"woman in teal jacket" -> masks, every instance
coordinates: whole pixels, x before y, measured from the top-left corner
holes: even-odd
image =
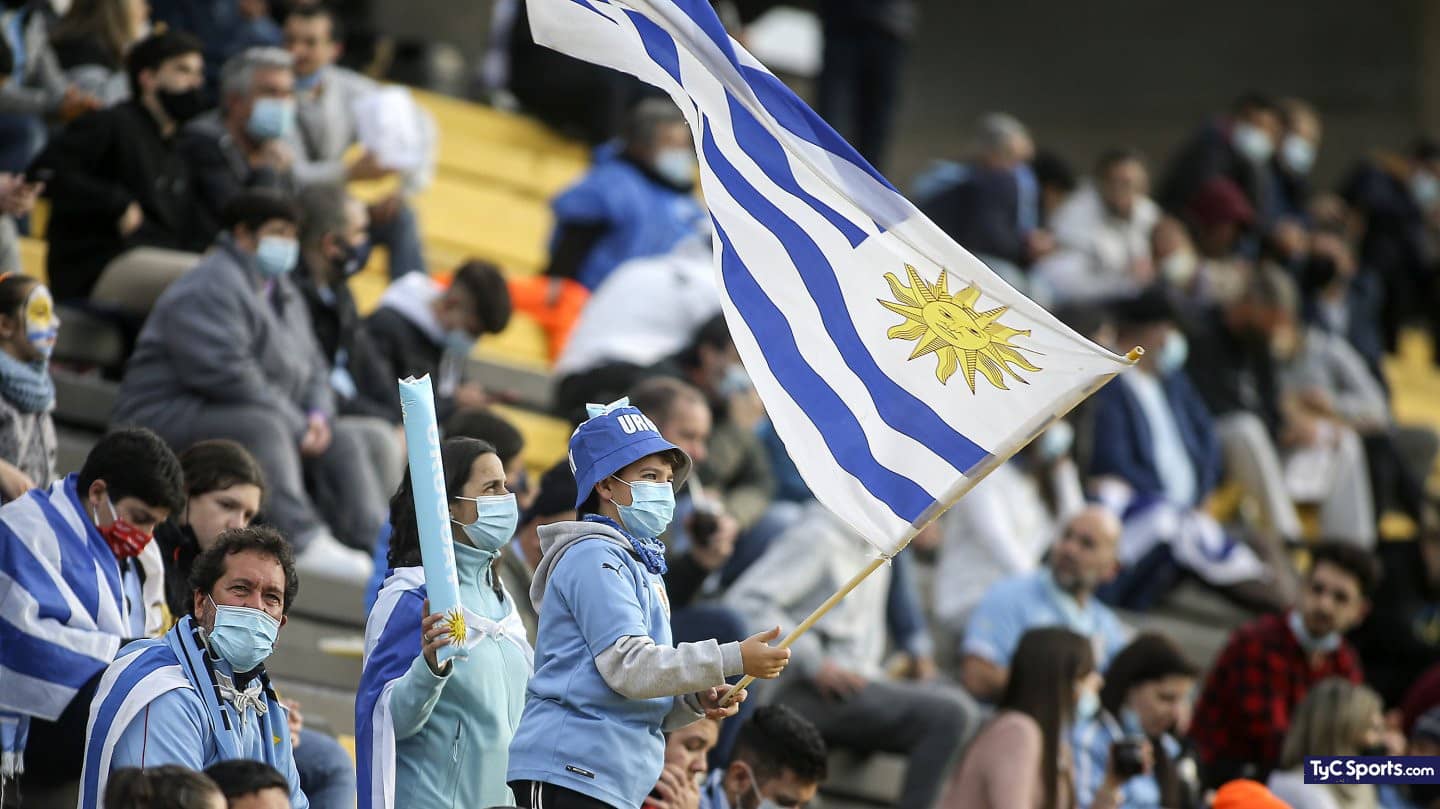
[[[391,569],[367,622],[364,667],[356,703],[359,809],[394,809],[401,794],[404,806],[472,808],[511,804],[513,798],[506,784],[509,745],[520,718],[533,658],[520,617],[491,565],[514,533],[519,518],[514,496],[505,489],[505,472],[493,446],[475,439],[452,438],[441,445],[462,606],[466,616],[466,655],[438,665],[435,652],[455,641],[439,626],[443,616],[429,614],[410,477],[406,477],[391,503],[392,536],[388,561]]]

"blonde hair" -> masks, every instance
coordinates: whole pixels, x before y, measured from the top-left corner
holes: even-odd
[[[1329,756],[1352,755],[1358,753],[1358,741],[1382,711],[1383,705],[1377,693],[1368,687],[1333,677],[1316,684],[1295,711],[1281,751],[1279,770],[1299,769],[1307,756]]]

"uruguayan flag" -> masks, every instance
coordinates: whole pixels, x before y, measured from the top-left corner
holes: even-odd
[[[1125,360],[1082,338],[1005,283],[936,227],[787,88],[726,34],[707,0],[529,0],[528,9],[536,41],[565,53],[628,72],[667,91],[685,113],[696,139],[704,195],[714,220],[717,264],[725,311],[741,356],[786,448],[817,498],[887,554],[904,544],[914,528],[951,504],[990,470],[1126,366]]]

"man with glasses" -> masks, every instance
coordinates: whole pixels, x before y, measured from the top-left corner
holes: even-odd
[[[1117,546],[1121,530],[1119,518],[1102,506],[1088,506],[1074,515],[1067,523],[1049,553],[1048,568],[999,581],[988,590],[970,616],[962,646],[960,680],[975,698],[994,703],[1005,690],[1010,659],[1022,635],[1031,628],[1061,626],[1092,639],[1096,660],[1102,666],[1130,640],[1130,630],[1094,593],[1118,573]]]
[[[1263,780],[1276,763],[1293,711],[1314,684],[1328,677],[1341,677],[1358,684],[1364,679],[1358,654],[1344,636],[1364,618],[1380,571],[1372,555],[1352,545],[1322,544],[1311,549],[1311,564],[1296,607],[1288,612],[1264,615],[1234,631],[1210,673],[1198,701],[1191,730],[1209,784],[1219,784],[1238,776]]]

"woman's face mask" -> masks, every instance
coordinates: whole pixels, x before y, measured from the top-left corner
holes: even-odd
[[[501,495],[477,497],[473,498],[456,496],[452,499],[475,502],[477,513],[475,521],[465,524],[452,519],[452,523],[461,526],[466,537],[475,548],[490,553],[497,553],[514,536],[518,523],[518,509],[515,494],[509,493]]]

